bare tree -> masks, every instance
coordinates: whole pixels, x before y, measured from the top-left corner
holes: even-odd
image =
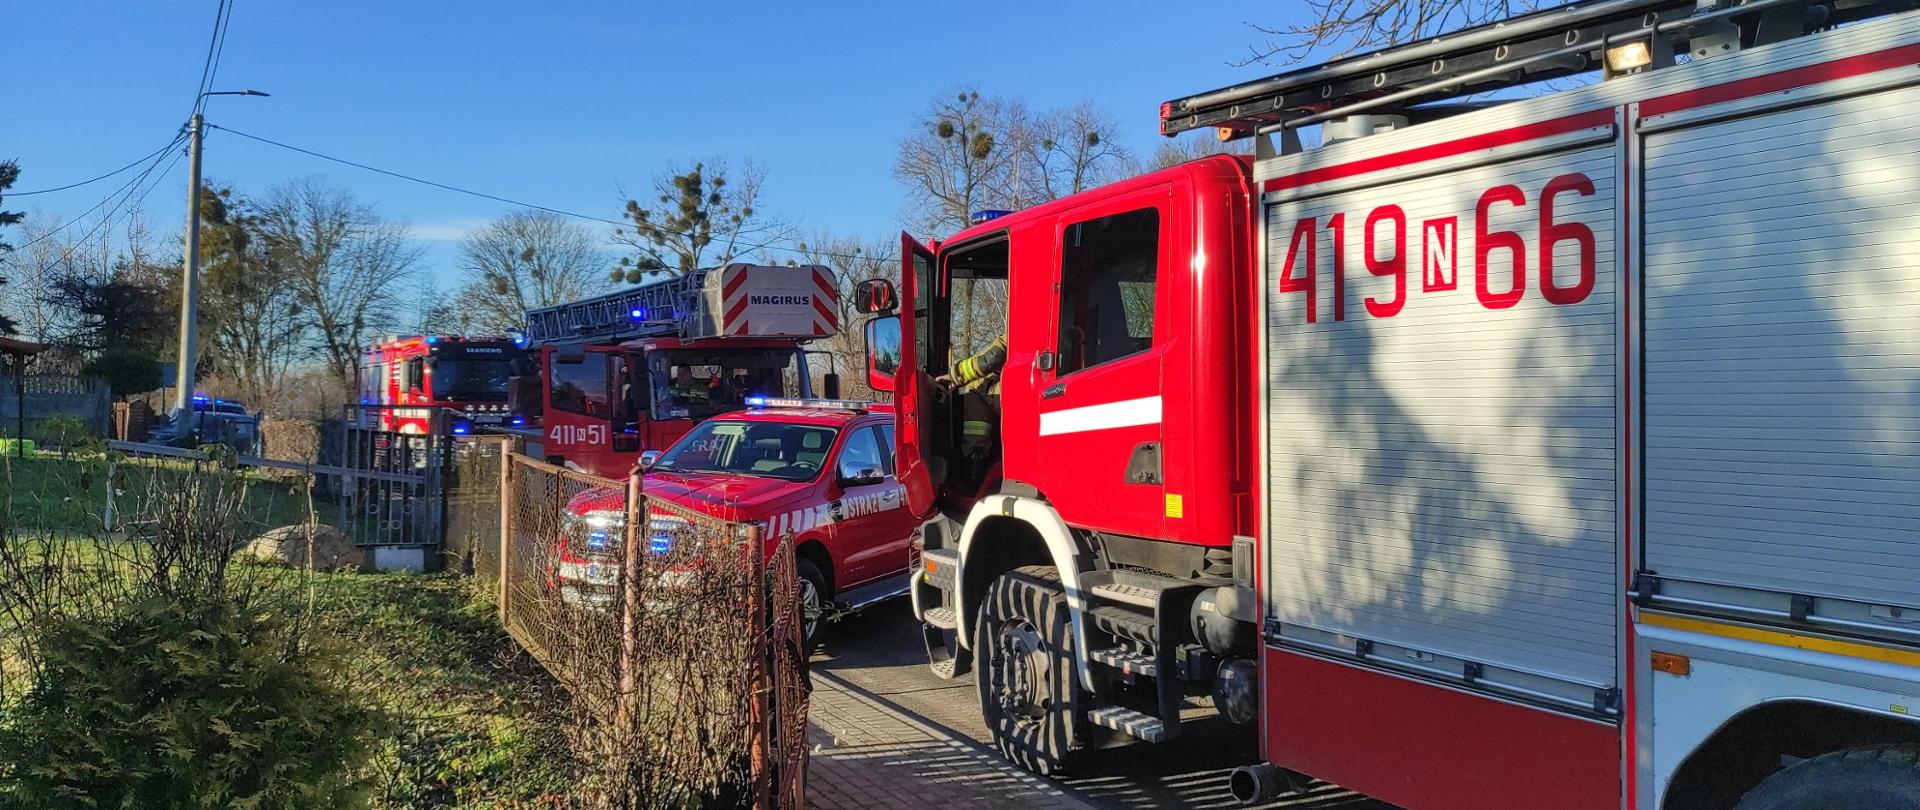
[[[695,270],[755,256],[767,246],[792,241],[792,226],[758,208],[767,171],[756,163],[744,162],[735,170],[720,158],[697,161],[688,170],[671,169],[654,180],[655,203],[648,206],[629,198],[624,214],[632,226],[615,229],[615,240],[633,249],[634,255],[621,258],[612,280],[636,283],[652,273],[686,274]]]
[[[1214,135],[1212,130],[1187,134],[1162,141],[1156,149],[1149,163],[1149,169],[1159,169],[1218,154],[1233,154],[1249,151],[1250,147],[1246,142],[1222,142]]]
[[[42,219],[28,219],[20,229],[25,246],[10,258],[6,274],[9,283],[0,289],[5,295],[6,314],[16,322],[19,335],[37,342],[49,342],[68,327],[61,320],[62,310],[52,305],[53,287],[76,247],[52,231],[59,223]]]
[[[1019,207],[1019,183],[1015,179],[1028,129],[1024,107],[1016,101],[984,96],[974,87],[963,87],[936,97],[916,122],[915,130],[899,144],[892,175],[908,187],[907,215],[916,225],[936,233],[950,233],[967,227],[971,213],[982,209]]]
[[[1076,193],[1127,176],[1134,167],[1132,154],[1118,139],[1120,127],[1115,118],[1086,100],[1074,106],[1045,114],[1034,120],[1022,143],[1034,171],[1022,177],[1033,184],[1024,196],[1046,201]]]
[[[865,384],[865,316],[855,311],[853,290],[860,281],[882,277],[899,283],[898,239],[867,240],[820,231],[811,238],[796,243],[795,247],[802,257],[795,263],[822,265],[835,271],[838,287],[837,315],[841,330],[836,334],[809,343],[809,350],[824,351],[832,358],[830,366],[839,373],[843,381],[843,396],[855,399],[871,399],[877,396]]]
[[[271,240],[262,234],[263,218],[252,202],[228,189],[209,186],[202,191],[203,253],[202,297],[204,317],[200,321],[203,343],[207,348],[202,361],[235,397],[258,406],[273,405],[276,413],[282,412],[287,380],[295,364],[307,354],[308,322],[294,277],[283,268],[281,258],[271,247]]]
[[[464,284],[456,301],[464,316],[483,329],[497,330],[522,323],[525,310],[576,300],[607,285],[609,263],[594,232],[555,213],[517,210],[467,234],[460,247]]]
[[[1496,21],[1536,10],[1540,0],[1307,0],[1310,21],[1295,25],[1271,27],[1249,22],[1250,26],[1268,37],[1265,43],[1250,48],[1250,57],[1236,64],[1292,65],[1324,52],[1333,58],[1437,36],[1448,31]]]
[[[401,290],[420,254],[405,224],[388,220],[347,191],[316,177],[286,182],[271,189],[260,206],[261,233],[278,266],[286,273],[301,308],[300,315],[328,369],[340,380],[350,379],[363,348],[380,332],[392,330],[402,318]]]

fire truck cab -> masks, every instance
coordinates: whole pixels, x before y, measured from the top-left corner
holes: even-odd
[[[982,222],[933,246],[904,237],[901,284],[862,283],[861,310],[899,314],[869,323],[869,381],[897,392],[899,475],[922,526],[912,594],[936,674],[974,672],[984,721],[1007,758],[1041,774],[1065,771],[1110,744],[1178,738],[1197,703],[1248,729],[1266,763],[1233,774],[1235,797],[1264,803],[1302,772],[1410,808],[1911,808],[1920,794],[1920,487],[1920,430],[1911,414],[1920,360],[1909,317],[1920,308],[1920,16],[1905,2],[1587,0],[1491,25],[1168,102],[1160,112],[1163,133],[1209,128],[1253,141],[1253,158],[1209,157]],[[1002,327],[1009,350],[995,389],[956,390],[941,379]],[[1495,104],[1473,95],[1586,73],[1601,81]]]
[[[832,272],[821,266],[785,267],[733,264],[585,300],[529,312],[525,336],[537,349],[539,377],[515,381],[516,412],[523,406],[538,425],[524,425],[547,460],[609,477],[624,477],[646,450],[665,450],[705,418],[746,407],[747,397],[808,397],[813,393],[804,343],[838,330],[837,289]],[[827,386],[837,388],[837,379],[828,374]]]
[[[410,434],[426,433],[431,423],[431,408],[442,407],[462,412],[450,425],[464,433],[475,426],[494,427],[509,425],[513,417],[508,410],[509,380],[525,371],[526,353],[514,339],[502,337],[439,336],[395,337],[370,348],[356,374],[360,402],[365,405],[397,406],[379,411],[387,429]]]

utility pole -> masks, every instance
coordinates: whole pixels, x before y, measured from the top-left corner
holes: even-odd
[[[238,91],[209,91],[201,93],[189,124],[189,187],[185,255],[182,280],[178,345],[179,349],[175,380],[176,392],[172,421],[175,443],[184,444],[197,428],[192,402],[197,356],[197,302],[199,285],[202,155],[205,124],[200,108],[206,97],[215,95],[268,96],[265,92],[249,89]]]
[[[185,256],[181,289],[178,347],[179,351],[176,372],[176,400],[174,404],[175,437],[183,440],[191,431],[194,373],[197,354],[197,328],[196,311],[199,283],[202,158],[204,123],[202,114],[196,110],[190,121],[189,150],[189,186]]]

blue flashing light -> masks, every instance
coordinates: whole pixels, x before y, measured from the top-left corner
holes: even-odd
[[[649,540],[649,549],[651,553],[658,555],[663,555],[669,552],[672,546],[672,537],[661,535],[656,535]]]
[[[197,402],[208,402],[210,398],[204,394],[194,394],[192,397],[192,401]]]
[[[970,224],[976,225],[1013,213],[1009,210],[991,209],[977,211],[972,213],[969,219]]]
[[[749,407],[756,408],[765,407],[768,402],[768,398],[764,396],[749,396],[744,399],[744,404]]]
[[[645,307],[637,307],[630,310],[630,319],[637,321],[641,321],[646,319],[648,314],[648,309]]]
[[[465,435],[469,433],[471,429],[470,424],[464,421],[458,421],[452,425],[451,432],[456,435]]]
[[[433,345],[438,343],[439,339],[437,336],[430,336],[425,339],[425,343],[428,345]]]
[[[514,415],[510,421],[511,425],[517,427],[526,425],[526,419],[522,416]]]
[[[605,550],[610,545],[610,533],[605,530],[596,529],[588,533],[586,545],[590,550]]]

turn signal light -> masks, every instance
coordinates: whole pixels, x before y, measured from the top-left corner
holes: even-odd
[[[1683,677],[1690,675],[1690,658],[1678,654],[1654,651],[1650,653],[1651,666],[1653,670]]]

